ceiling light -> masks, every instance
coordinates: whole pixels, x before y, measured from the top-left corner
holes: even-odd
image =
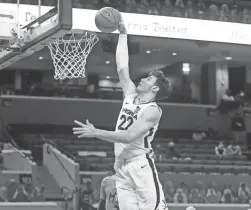
[[[39,60],[42,60],[44,58],[41,56],[40,55]]]
[[[110,79],[110,76],[106,76],[106,79]]]
[[[190,64],[188,63],[183,63],[182,70],[184,74],[188,74],[190,71]]]
[[[152,52],[149,50],[147,50],[146,53],[149,54]]]
[[[178,54],[174,52],[173,51],[172,55],[175,56]]]
[[[104,63],[109,64],[110,64],[110,61],[107,61]]]
[[[227,60],[232,60],[232,57],[228,56],[224,58]]]

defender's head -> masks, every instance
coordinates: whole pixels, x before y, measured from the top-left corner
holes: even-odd
[[[138,93],[148,93],[150,92],[154,94],[155,96],[155,100],[159,100],[168,98],[170,96],[172,89],[171,83],[168,78],[166,78],[161,70],[155,70],[157,71],[152,71],[146,78],[142,78],[137,88]]]
[[[189,206],[185,209],[188,210],[196,210],[195,207],[191,206]]]

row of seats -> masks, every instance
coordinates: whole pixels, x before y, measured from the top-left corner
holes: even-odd
[[[87,140],[88,141],[81,141],[77,140],[73,142],[74,141],[68,140],[57,140],[53,140],[56,141],[60,144],[66,146],[66,147],[74,149],[74,147],[78,147],[79,150],[83,150],[98,151],[102,150],[105,151],[113,150],[114,148],[113,144],[104,141],[100,141],[96,142]],[[186,143],[178,143],[177,146],[180,153],[194,153],[196,150],[196,153],[210,154],[214,154],[215,152],[214,151],[217,144],[216,143],[208,144],[204,144],[200,142],[195,142],[190,140],[192,144]],[[165,148],[169,147],[168,146],[169,142],[168,140],[164,142],[159,141],[153,142],[155,143],[151,146],[154,148],[156,144],[160,144]],[[242,153],[247,153],[249,152],[247,148],[242,148]]]
[[[217,156],[214,154],[208,155],[210,154],[196,154],[184,153],[180,155],[185,158],[188,157],[192,158],[192,159],[209,160],[219,160],[223,159],[228,160],[233,160],[246,161],[246,157],[244,156],[225,156],[223,157]]]
[[[67,142],[69,143],[73,141],[82,144],[96,144],[97,142],[107,144],[112,144],[98,139],[92,139],[94,138],[82,140],[77,139],[76,136],[70,135],[62,136],[64,135],[58,135],[54,136],[50,135],[44,135],[44,136],[46,139],[57,140],[67,143]],[[175,141],[179,144],[199,145],[209,145],[216,144],[220,141],[218,140],[212,139],[208,139],[201,141],[198,142],[198,141],[191,140],[191,138],[183,138],[179,139],[175,139]],[[172,141],[172,139],[168,138],[156,138],[154,141],[154,143],[166,143],[170,141]],[[25,137],[29,138],[30,134]]]
[[[80,151],[102,151],[109,152],[114,150],[114,149],[113,145],[82,145],[76,144],[78,145],[67,145],[67,149],[68,148],[72,150],[76,150],[78,149]],[[191,148],[184,147],[179,145],[179,150],[178,148],[179,153],[187,154],[191,154],[196,153],[196,155],[199,154],[214,154],[215,152],[214,148],[197,148],[189,147]],[[243,152],[247,151],[248,150],[244,150]],[[163,147],[165,147],[164,144]]]
[[[157,163],[156,166],[158,172],[163,173],[197,173],[214,174],[218,174],[216,173],[223,174],[242,174],[251,175],[251,167],[241,166],[225,166],[205,165],[198,165],[184,164],[176,165],[178,164],[173,164]],[[113,163],[105,163],[107,164],[101,163],[94,163],[90,164],[89,169],[95,171],[105,171],[109,170],[113,167]]]
[[[110,147],[114,145],[108,142],[96,139],[90,139],[80,140],[76,139],[76,137],[71,135],[71,136],[64,137],[64,138],[60,136],[52,137],[48,137],[49,140],[58,141],[63,144],[66,145],[73,145],[71,144],[80,145],[92,145],[99,146],[106,145]],[[180,140],[175,140],[176,144],[179,145],[180,148],[196,148],[203,149],[201,148],[208,149],[214,149],[217,144],[218,144],[219,140],[205,139],[207,140],[201,141],[194,141],[190,139],[178,139]],[[152,144],[154,148],[155,143],[156,144],[162,144],[163,146],[167,146],[170,141],[172,141],[172,139],[164,138],[156,138]]]
[[[74,140],[74,142],[78,141],[77,142],[85,144],[85,143],[92,144],[96,144],[98,140],[99,143],[105,143],[107,144],[108,142],[97,139],[89,138],[84,139],[86,140],[80,140],[75,137],[77,136],[71,135],[67,135],[59,134],[55,135],[47,134],[43,134],[43,135],[46,139],[59,140],[65,142],[69,142],[70,140]],[[200,141],[195,141],[190,138],[175,138],[175,142],[179,143],[177,144],[182,144],[197,145],[204,146],[213,144],[217,144],[221,139],[207,139]],[[154,141],[154,143],[165,143],[173,140],[170,138],[160,137],[156,137]],[[24,136],[28,138],[30,137],[34,137],[34,134],[27,134]]]
[[[230,165],[239,166],[250,166],[251,168],[251,162],[247,161],[240,161],[222,160],[184,160],[178,159],[176,160],[170,159],[168,160],[164,160],[160,162],[163,164],[177,164],[181,165],[184,164],[203,165],[223,165],[232,166]],[[107,163],[114,163],[114,158],[112,157],[105,157],[99,158],[101,157],[92,156],[94,157],[78,157],[77,159],[81,164],[81,162],[85,162],[97,164],[100,163],[104,164]],[[156,163],[159,163],[157,160]]]
[[[220,160],[222,159],[227,160],[231,160],[246,161],[246,156],[228,156],[222,157],[216,156],[213,152],[213,150],[211,154],[196,153],[198,152],[193,150],[190,151],[194,153],[181,153],[181,158],[187,158],[203,160]],[[68,150],[76,156],[78,155],[79,150],[81,150],[81,147],[76,145],[77,146],[65,147],[63,148]],[[105,150],[107,157],[113,157],[114,155],[114,151],[112,150]],[[86,148],[82,151],[97,151],[97,149],[95,150],[89,150],[89,148]],[[101,151],[103,150],[98,150]]]

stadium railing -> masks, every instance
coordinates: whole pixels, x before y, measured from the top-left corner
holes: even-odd
[[[79,193],[77,189],[77,186],[79,186],[79,164],[67,155],[62,152],[55,144],[55,146],[51,144],[50,145],[48,141],[43,146],[43,163],[47,168],[52,176],[54,178],[61,189],[64,190],[66,189],[72,193],[73,197],[72,204],[74,208],[74,210],[78,210]]]

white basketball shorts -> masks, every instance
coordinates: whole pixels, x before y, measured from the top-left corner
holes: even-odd
[[[125,160],[121,166],[116,169],[116,185],[118,198],[119,208],[121,210],[168,210],[162,188],[158,178],[158,174],[154,163],[154,159],[147,154],[129,160]]]

